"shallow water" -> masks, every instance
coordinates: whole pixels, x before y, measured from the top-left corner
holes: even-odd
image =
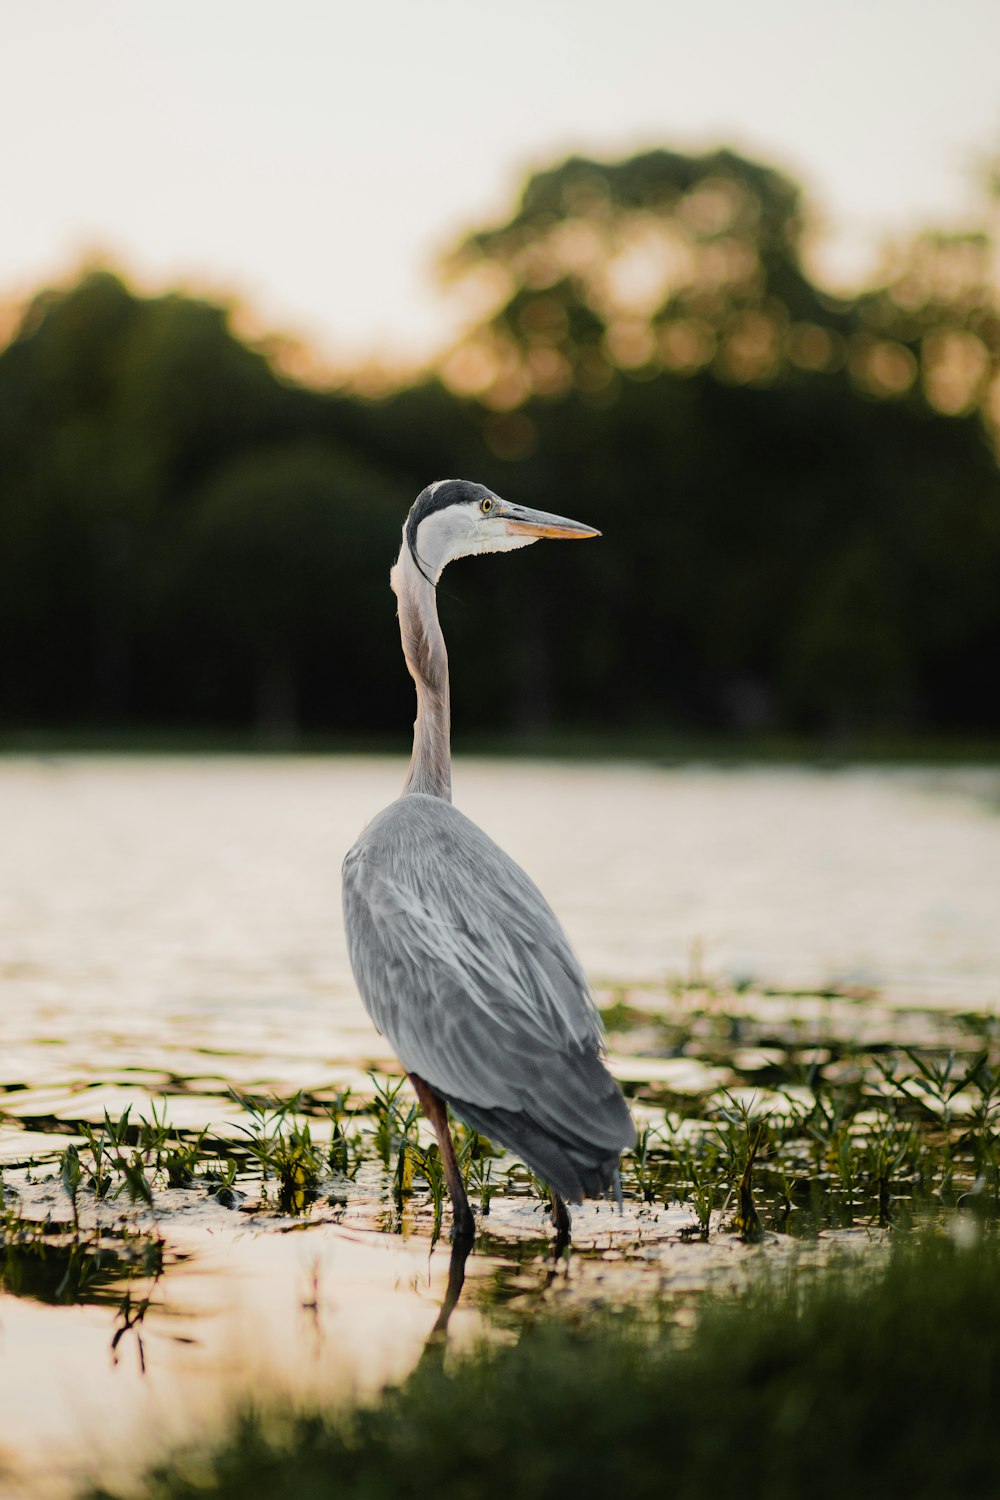
[[[371,1090],[365,1075],[394,1061],[364,1015],[350,976],[339,912],[339,861],[367,818],[398,793],[403,760],[93,758],[0,760],[0,1162],[7,1190],[38,1217],[66,1215],[66,1199],[50,1165],[80,1127],[167,1093],[172,1124],[233,1134],[238,1110],[226,1091]],[[455,801],[525,865],[559,913],[601,997],[684,1017],[675,981],[736,984],[748,1019],[773,1030],[788,1024],[882,1041],[949,1035],[950,1016],[1000,1010],[1000,773],[982,768],[946,771],[675,768],[467,762],[455,767]],[[447,1277],[447,1249],[432,1249],[426,1212],[410,1214],[404,1235],[387,1235],[371,1195],[336,1211],[316,1209],[305,1228],[277,1216],[262,1222],[201,1196],[163,1194],[130,1222],[166,1238],[168,1270],[152,1283],[149,1314],[111,1350],[125,1268],[101,1297],[62,1307],[0,1287],[0,1453],[11,1494],[60,1485],[80,1461],[126,1462],[156,1434],[188,1431],[204,1422],[237,1377],[266,1370],[271,1381],[369,1388],[410,1368],[434,1322]],[[759,1255],[728,1238],[691,1246],[678,1237],[692,1212],[594,1206],[578,1214],[571,1275],[552,1282],[543,1247],[548,1231],[536,1202],[499,1198],[451,1328],[460,1341],[555,1296],[632,1295],[652,1277],[680,1294]],[[731,1072],[695,1055],[667,1056],[639,1030],[613,1039],[612,1065],[623,1081],[680,1096],[732,1081]],[[749,1077],[768,1062],[765,1033],[746,1037],[740,1066]],[[127,1201],[94,1212],[120,1222]]]

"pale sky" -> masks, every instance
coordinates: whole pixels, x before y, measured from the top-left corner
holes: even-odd
[[[0,300],[10,300],[103,255],[146,289],[176,285],[235,296],[252,307],[262,325],[299,335],[334,363],[372,355],[414,359],[444,342],[457,315],[434,289],[433,260],[465,230],[509,215],[527,170],[553,164],[571,150],[612,157],[656,145],[699,151],[724,143],[786,170],[802,183],[826,230],[816,244],[816,267],[842,284],[873,266],[883,241],[930,223],[948,227],[969,222],[980,210],[979,165],[1000,150],[1000,0],[489,0],[4,0],[0,12]]]

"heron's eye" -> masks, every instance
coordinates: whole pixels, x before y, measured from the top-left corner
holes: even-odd
[[[484,498],[481,502],[480,508],[482,513],[486,514],[490,513],[493,508],[493,500],[489,498]]]

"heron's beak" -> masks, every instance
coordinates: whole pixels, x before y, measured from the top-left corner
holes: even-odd
[[[602,535],[598,530],[577,521],[551,514],[521,507],[502,500],[493,514],[503,521],[508,535],[522,535],[534,537],[565,539],[587,538]]]

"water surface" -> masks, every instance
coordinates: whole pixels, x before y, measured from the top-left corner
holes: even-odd
[[[66,1215],[66,1197],[52,1164],[82,1126],[166,1095],[174,1125],[233,1133],[239,1109],[227,1092],[370,1090],[369,1072],[393,1068],[393,1057],[364,1014],[350,974],[340,916],[339,863],[366,820],[398,793],[406,762],[392,759],[20,758],[0,760],[0,1163],[7,1193],[41,1217]],[[455,801],[526,867],[561,917],[603,1004],[617,998],[683,1023],[683,986],[723,984],[757,1030],[742,1048],[744,1072],[767,1069],[766,1029],[812,1025],[885,1043],[919,1037],[922,1015],[941,1038],[965,1011],[995,1017],[1000,1007],[1000,773],[986,771],[665,768],[467,761],[455,767]],[[120,1220],[165,1240],[168,1270],[136,1286],[154,1296],[150,1315],[111,1349],[127,1267],[116,1262],[73,1307],[52,1304],[39,1289],[0,1287],[0,1459],[8,1457],[10,1493],[35,1493],[64,1481],[82,1456],[107,1462],[139,1451],[154,1432],[189,1430],[213,1410],[234,1377],[258,1370],[286,1383],[369,1388],[410,1368],[432,1326],[447,1276],[447,1248],[432,1250],[426,1211],[414,1211],[401,1234],[387,1235],[370,1198],[297,1221],[274,1216],[265,1223],[200,1196],[159,1196],[153,1214],[120,1201],[95,1211],[121,1239]],[[605,1204],[579,1214],[572,1291],[582,1297],[635,1286],[637,1271],[682,1291],[751,1254],[731,1240],[696,1247],[678,1237],[691,1212],[630,1203],[619,1221]],[[538,1203],[500,1198],[452,1327],[460,1340],[568,1289],[549,1280],[540,1257],[548,1231]],[[649,1038],[642,1029],[613,1039],[612,1066],[640,1101],[666,1088],[673,1099],[732,1080],[718,1062]]]

